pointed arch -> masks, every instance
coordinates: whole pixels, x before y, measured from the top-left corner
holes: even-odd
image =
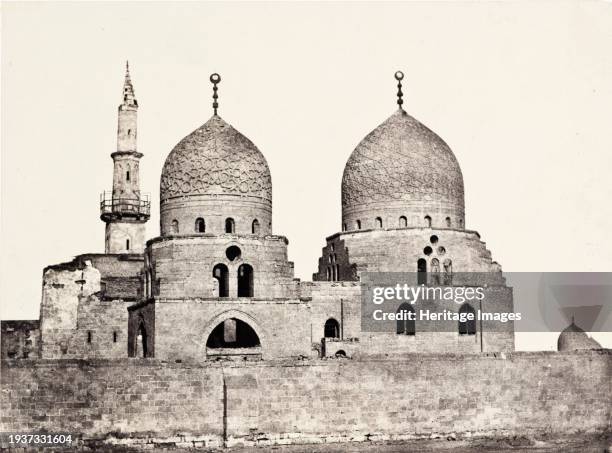
[[[262,326],[254,317],[247,313],[239,310],[232,309],[219,313],[206,324],[201,337],[203,345],[205,345],[213,330],[220,324],[229,319],[233,319],[242,321],[250,326],[256,334],[259,340],[262,358],[267,359],[269,355],[266,349],[268,335],[266,330]],[[203,354],[206,356],[206,347],[204,347]]]

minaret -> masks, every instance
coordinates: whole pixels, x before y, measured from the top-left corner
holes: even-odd
[[[126,62],[126,71],[123,92],[123,100],[118,109],[117,151],[111,154],[114,164],[112,192],[104,192],[100,198],[101,219],[106,223],[105,242],[105,253],[109,254],[130,253],[143,253],[145,242],[145,224],[150,216],[150,203],[148,195],[141,195],[139,181],[139,162],[142,154],[137,151],[137,115],[138,105],[130,77],[129,64]]]

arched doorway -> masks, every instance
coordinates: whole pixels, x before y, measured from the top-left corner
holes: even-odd
[[[217,291],[218,297],[229,297],[229,272],[227,267],[224,263],[220,263],[215,265],[213,269],[213,278],[217,281],[218,293]]]
[[[258,335],[254,329],[246,322],[237,318],[229,318],[214,326],[206,341],[207,355],[212,358],[217,358],[225,356],[237,356],[241,357],[250,356],[261,356],[261,343]]]
[[[339,338],[340,336],[340,328],[339,324],[337,320],[333,318],[329,318],[325,323],[324,328],[324,337],[327,338]]]
[[[238,297],[253,297],[254,291],[254,284],[253,267],[248,264],[243,264],[239,266],[237,280],[238,278]]]
[[[141,322],[137,330],[136,343],[134,348],[135,352],[134,356],[140,358],[144,358],[148,357],[147,339],[145,325],[144,327],[144,322]]]

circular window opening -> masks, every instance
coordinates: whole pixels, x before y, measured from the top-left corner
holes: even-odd
[[[241,257],[241,251],[239,247],[235,246],[229,246],[231,247],[227,248],[226,253],[227,258],[231,261],[233,261]]]
[[[438,247],[438,254],[440,255],[444,255],[446,252],[445,248],[443,246],[439,246],[441,247]]]
[[[423,249],[423,253],[428,256],[432,254],[433,251],[431,247],[428,246]]]
[[[430,238],[430,242],[433,244],[439,243],[438,242],[438,237],[436,235],[432,235]]]

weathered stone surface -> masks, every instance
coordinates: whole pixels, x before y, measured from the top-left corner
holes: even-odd
[[[263,445],[305,442],[383,440],[438,436],[560,434],[602,432],[609,428],[612,395],[609,390],[612,362],[610,350],[576,353],[515,353],[504,355],[421,354],[408,356],[404,360],[360,361],[343,359],[267,362],[188,364],[164,363],[157,360],[3,361],[0,430],[5,431],[41,431],[77,433],[88,438],[99,438],[114,442],[135,443],[153,439],[171,444],[199,440],[208,445]]]

